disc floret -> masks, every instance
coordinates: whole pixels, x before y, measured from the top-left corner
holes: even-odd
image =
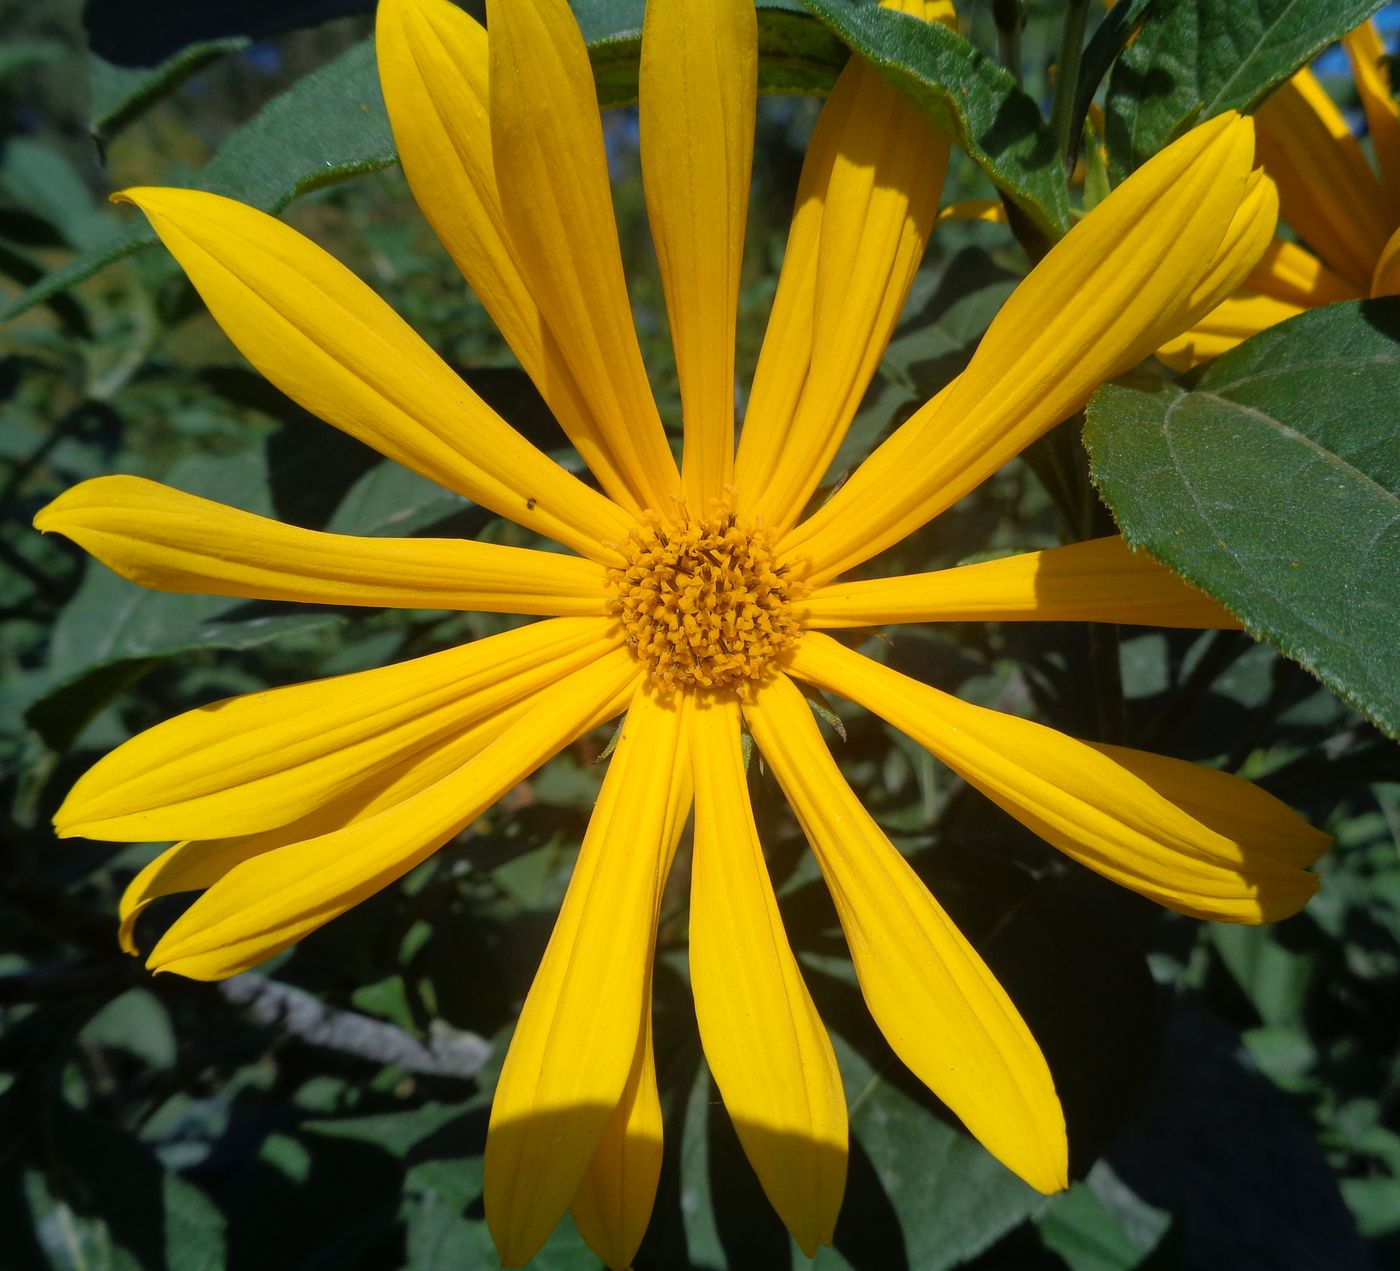
[[[672,525],[646,513],[622,547],[628,566],[608,571],[609,608],[621,621],[626,642],[650,671],[653,681],[666,688],[729,689],[744,693],[749,682],[764,677],[772,661],[796,642],[801,632],[791,604],[807,592],[777,555],[762,529],[739,522],[731,511],[718,508],[709,518]]]

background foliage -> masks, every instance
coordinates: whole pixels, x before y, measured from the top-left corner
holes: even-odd
[[[367,279],[508,418],[569,465],[562,437],[407,199],[378,97],[363,2],[149,4],[139,22],[118,2],[35,6],[0,0],[0,284],[13,311],[0,360],[0,776],[6,825],[0,851],[0,1264],[7,1268],[457,1268],[495,1265],[479,1205],[482,1143],[494,1072],[550,927],[598,781],[605,734],[581,742],[419,870],[263,969],[219,987],[149,977],[115,948],[116,896],[155,848],[54,841],[47,819],[78,772],[133,731],[216,697],[412,656],[499,628],[495,618],[314,609],[145,593],[27,527],[34,510],[72,482],[105,472],[134,472],[299,524],[372,534],[461,533],[521,542],[520,532],[359,448],[281,399],[240,360],[142,226],[101,199],[126,183],[201,184],[284,213]],[[837,755],[859,791],[1006,984],[1045,1048],[1070,1116],[1076,1185],[1047,1201],[995,1164],[893,1060],[863,1014],[826,892],[764,773],[752,785],[786,921],[837,1044],[853,1116],[851,1180],[830,1269],[1374,1268],[1400,1263],[1400,776],[1391,742],[1296,663],[1243,635],[1047,625],[911,627],[891,636],[896,664],[966,698],[1038,717],[1070,732],[1222,765],[1264,783],[1338,837],[1317,898],[1300,917],[1268,930],[1208,926],[1159,911],[1057,856],[904,739],[857,712],[845,716]],[[1101,484],[1130,533],[1251,617],[1264,634],[1393,729],[1395,573],[1363,548],[1394,525],[1393,503],[1340,489],[1333,516],[1303,480],[1276,516],[1306,556],[1326,524],[1334,573],[1311,574],[1309,603],[1350,620],[1350,634],[1319,649],[1297,648],[1289,617],[1251,614],[1269,576],[1247,569],[1222,591],[1208,540],[1171,535],[1183,481],[1214,478],[1221,508],[1239,505],[1217,436],[1254,453],[1262,401],[1233,386],[1265,355],[1292,377],[1270,400],[1295,434],[1333,412],[1323,441],[1343,454],[1394,446],[1394,312],[1312,314],[1184,385],[1128,381],[1096,402],[1088,437]],[[963,139],[947,198],[1009,195],[1033,236],[1059,233],[1087,192],[1063,180],[1051,84],[1064,6],[1035,0],[1023,32],[999,26],[1000,2],[963,5],[965,45],[840,0],[759,0],[769,89],[822,91],[855,42]],[[1375,4],[1121,0],[1112,20],[1093,17],[1083,79],[1106,103],[1107,181],[1211,109],[1249,105]],[[703,1067],[686,983],[684,866],[663,915],[656,1031],[669,1146],[658,1207],[639,1268],[774,1268],[802,1262],[763,1200]],[[958,372],[1026,260],[1000,226],[940,227],[896,338],[833,476]],[[946,565],[1108,530],[1072,422],[877,565],[881,572]],[[753,369],[814,101],[773,95],[763,100],[740,340],[741,382]],[[664,414],[674,423],[679,405],[636,169],[636,116],[624,106],[606,118],[633,303]],[[640,2],[578,0],[605,102],[625,103],[633,90]],[[1217,435],[1173,469],[1134,423],[1167,409]],[[1363,318],[1389,368],[1359,398],[1333,372]],[[567,1223],[535,1265],[562,1269],[595,1265]],[[172,899],[142,920],[144,946],[183,903]],[[1397,467],[1376,461],[1372,484],[1395,498]],[[1020,82],[994,58],[1019,43]],[[1270,459],[1284,479],[1298,467],[1284,447]],[[1070,101],[1070,134],[1089,102]]]

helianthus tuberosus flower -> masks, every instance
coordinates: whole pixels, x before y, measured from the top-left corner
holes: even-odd
[[[1351,131],[1345,118],[1310,68],[1303,67],[1260,106],[1255,117],[1260,162],[1278,187],[1280,218],[1296,232],[1303,245],[1277,237],[1238,290],[1194,327],[1166,345],[1158,356],[1179,370],[1213,359],[1256,333],[1308,309],[1347,300],[1400,294],[1400,112],[1391,86],[1387,54],[1374,21],[1369,20],[1342,39],[1372,142],[1375,171]]]
[[[539,615],[540,622],[400,665],[236,698],[180,716],[125,743],[79,780],[56,818],[62,834],[179,841],[137,876],[121,905],[127,947],[140,910],[163,894],[204,890],[151,952],[149,966],[207,980],[250,968],[412,869],[553,754],[597,724],[627,712],[558,920],[516,1028],[495,1095],[486,1154],[485,1211],[504,1263],[527,1262],[566,1210],[611,1266],[630,1262],[648,1222],[660,1164],[661,1121],[650,1039],[650,981],[659,901],[686,821],[695,811],[690,953],[701,1043],[762,1187],[805,1251],[831,1240],[845,1180],[847,1111],[832,1048],[787,941],[749,803],[740,740],[746,727],[791,804],[831,890],[869,1009],[898,1056],[1008,1168],[1045,1193],[1067,1185],[1065,1125],[1048,1066],[1013,1003],[841,777],[800,685],[846,695],[906,731],[1007,811],[1088,867],[1187,914],[1251,923],[1293,914],[1316,888],[1307,867],[1327,842],[1274,798],[1226,774],[1134,751],[1077,741],[1037,724],[966,704],[881,666],[826,633],[881,624],[974,619],[1233,625],[1226,612],[1114,538],[929,574],[845,583],[840,576],[930,519],[1238,285],[1272,232],[1272,188],[1252,172],[1253,126],[1234,115],[1211,120],[1144,166],[1054,248],[1006,303],[965,372],[873,453],[834,497],[804,518],[894,327],[934,220],[948,142],[858,58],[843,72],[817,124],[742,434],[735,445],[733,341],[756,95],[756,17],[749,0],[720,0],[698,24],[679,0],[651,0],[641,65],[642,164],[681,380],[685,458],[673,462],[631,327],[587,52],[564,0],[489,4],[490,35],[447,0],[382,0],[377,39],[386,98],[407,175],[421,206],[596,476],[601,493],[569,475],[509,428],[352,274],[276,219],[215,195],[172,189],[129,190],[235,344],[278,387],[315,414],[434,480],[572,550],[572,555],[461,541],[357,539],[292,528],[130,476],[78,485],[37,517],[137,583],[244,597]],[[949,19],[946,3],[905,0],[913,21]]]

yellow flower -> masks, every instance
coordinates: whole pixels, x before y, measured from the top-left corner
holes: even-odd
[[[1279,88],[1255,112],[1259,158],[1278,188],[1281,219],[1294,229],[1305,247],[1276,237],[1239,290],[1192,329],[1158,351],[1163,361],[1182,370],[1217,357],[1256,333],[1308,309],[1347,300],[1400,294],[1400,112],[1391,88],[1386,51],[1374,22],[1369,20],[1342,39],[1365,115],[1375,157],[1376,175],[1343,116],[1311,70],[1305,67]]]
[[[807,1252],[831,1240],[847,1169],[846,1105],[833,1051],[784,934],[747,795],[740,732],[746,727],[791,804],[830,888],[869,1010],[899,1057],[1006,1166],[1045,1193],[1067,1185],[1065,1122],[1046,1062],[1011,1001],[841,777],[798,683],[847,696],[899,727],[1047,841],[1104,875],[1189,915],[1256,923],[1295,913],[1317,886],[1307,868],[1328,842],[1272,797],[1230,775],[1122,748],[1078,742],[1037,724],[964,703],[852,651],[825,631],[911,621],[1044,619],[1228,627],[1229,615],[1115,538],[933,573],[844,583],[840,576],[930,520],[1237,285],[1273,231],[1273,188],[1252,172],[1253,126],[1233,115],[1205,123],[1141,169],[1050,252],[999,313],[965,372],[874,452],[835,496],[804,518],[896,323],[935,216],[948,142],[858,58],[839,77],[814,134],[742,437],[735,447],[733,340],[755,112],[756,22],[751,0],[719,0],[695,23],[682,0],[653,0],[646,12],[641,70],[641,163],[682,385],[684,460],[677,469],[652,398],[629,314],[589,58],[564,0],[490,3],[490,35],[447,0],[382,0],[377,27],[382,80],[404,167],[418,202],[597,478],[601,493],[556,466],[496,416],[358,279],[281,222],[226,198],[176,189],[129,190],[232,340],[269,380],[310,411],[450,489],[572,549],[572,555],[464,541],[357,539],[293,528],[132,477],[106,477],[75,487],[37,517],[143,586],[245,597],[539,615],[546,620],[408,663],[228,700],[182,715],[125,743],[78,781],[56,818],[60,833],[129,840],[182,839],[140,874],[121,903],[125,944],[143,906],[174,891],[205,890],[153,949],[149,966],[207,980],[249,968],[408,872],[572,739],[627,711],[557,923],[511,1042],[493,1105],[485,1162],[486,1216],[506,1264],[527,1262],[570,1206],[587,1240],[610,1265],[629,1263],[651,1214],[662,1130],[650,1040],[650,979],[661,890],[693,806],[690,965],[703,1050],[748,1156],[778,1213]],[[946,21],[947,4],[904,5]]]

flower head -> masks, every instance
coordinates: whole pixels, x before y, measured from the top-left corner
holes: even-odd
[[[840,576],[926,522],[1238,285],[1273,230],[1272,188],[1252,171],[1253,127],[1232,115],[1202,125],[1143,167],[1054,248],[1003,307],[964,373],[879,447],[831,499],[806,516],[898,318],[933,223],[949,142],[858,58],[843,72],[818,121],[742,434],[735,445],[733,344],[756,93],[756,17],[749,0],[720,0],[696,23],[681,0],[651,0],[641,64],[642,166],[680,374],[685,448],[677,466],[653,401],[630,320],[587,51],[564,0],[489,4],[491,36],[447,0],[381,0],[378,39],[385,94],[406,172],[420,205],[597,478],[597,491],[556,466],[491,411],[365,285],[286,225],[231,200],[186,190],[129,190],[243,354],[295,401],[383,453],[573,551],[569,555],[466,541],[358,539],[296,529],[131,477],[101,477],[64,494],[36,518],[144,586],[238,596],[539,615],[544,621],[395,666],[234,698],[160,724],[112,752],[77,783],[56,818],[62,834],[179,841],[137,876],[122,903],[124,943],[153,898],[204,891],[149,955],[152,968],[211,979],[249,968],[404,875],[574,737],[627,712],[555,929],[522,1011],[495,1094],[486,1154],[485,1211],[505,1263],[528,1261],[569,1207],[589,1242],[610,1265],[627,1265],[643,1236],[658,1179],[662,1125],[651,1050],[650,980],[661,892],[693,807],[690,966],[705,1057],[765,1192],[806,1251],[831,1240],[846,1174],[847,1112],[834,1054],[786,937],[749,802],[741,737],[746,728],[796,813],[831,891],[867,1005],[894,1051],[999,1159],[1043,1192],[1067,1185],[1065,1125],[1048,1066],[1014,1004],[842,778],[799,684],[843,695],[881,715],[1058,848],[1109,877],[1188,914],[1254,923],[1294,913],[1317,886],[1306,868],[1327,843],[1274,798],[1226,774],[1121,748],[1079,742],[1037,724],[963,703],[840,644],[828,630],[978,617],[1233,626],[1223,610],[1114,538],[933,573],[846,583]],[[914,20],[947,20],[948,4],[905,0]]]
[[[1376,172],[1352,134],[1347,121],[1310,68],[1304,67],[1271,94],[1255,113],[1259,158],[1278,188],[1281,219],[1296,232],[1304,246],[1276,237],[1238,291],[1158,353],[1169,365],[1181,369],[1212,359],[1260,331],[1308,309],[1347,300],[1400,294],[1400,110],[1391,87],[1387,54],[1374,21],[1368,20],[1342,39],[1373,145]]]

